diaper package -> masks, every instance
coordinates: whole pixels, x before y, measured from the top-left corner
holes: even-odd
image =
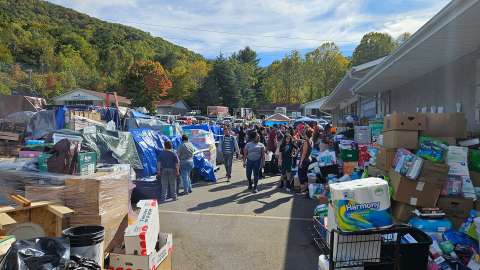
[[[328,215],[335,218],[335,225],[340,229],[344,231],[357,231],[383,227],[389,226],[393,224],[392,218],[389,212],[390,206],[390,197],[388,184],[385,180],[378,178],[366,178],[356,180],[332,184],[330,185],[331,199],[333,207],[332,212]]]

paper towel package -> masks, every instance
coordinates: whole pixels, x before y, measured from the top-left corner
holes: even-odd
[[[389,211],[390,207],[390,198],[388,184],[385,180],[378,178],[366,178],[356,180],[331,184],[330,187],[331,197],[336,225],[340,229],[348,232],[391,226],[393,222],[391,215]]]

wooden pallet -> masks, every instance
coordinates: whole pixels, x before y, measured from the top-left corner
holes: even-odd
[[[40,225],[45,232],[46,236],[55,237],[60,237],[62,234],[64,217],[65,218],[73,214],[73,210],[67,207],[48,201],[40,201],[36,202],[32,202],[29,206],[6,206],[0,207],[0,234],[5,234],[10,230],[23,223],[34,223]]]
[[[17,141],[21,140],[20,139],[20,135],[18,133],[8,132],[4,132],[0,131],[0,140]]]

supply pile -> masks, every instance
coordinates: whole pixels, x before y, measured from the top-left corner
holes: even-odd
[[[353,140],[341,135],[335,135],[337,157],[338,174],[327,177],[324,186],[329,198],[327,204],[321,201],[315,212],[316,228],[316,239],[326,239],[326,244],[319,240],[319,246],[324,250],[333,248],[337,257],[331,258],[324,256],[319,261],[351,263],[347,266],[363,266],[363,262],[378,258],[374,254],[380,250],[384,252],[385,241],[379,241],[375,234],[363,235],[374,246],[378,242],[379,248],[365,258],[359,258],[352,254],[342,254],[337,251],[338,245],[342,243],[348,245],[350,250],[365,249],[359,244],[351,243],[342,232],[357,232],[371,228],[386,227],[387,223],[370,225],[369,218],[373,215],[381,216],[376,222],[387,220],[378,210],[388,209],[387,213],[391,214],[393,230],[400,224],[408,224],[426,234],[429,241],[423,241],[423,236],[413,237],[420,239],[411,240],[412,233],[406,238],[413,243],[429,243],[421,267],[417,265],[408,265],[414,269],[426,269],[428,263],[430,269],[480,269],[477,223],[480,229],[480,218],[478,198],[480,194],[480,163],[479,140],[468,135],[466,120],[464,113],[397,113],[385,117],[382,130],[378,121],[362,126],[355,126]],[[374,199],[369,195],[360,195],[360,191],[344,190],[348,185],[352,190],[357,182],[359,190],[370,181],[368,177],[376,177],[387,180],[390,205],[379,199]],[[336,233],[335,229],[339,230],[338,236],[330,237],[332,232]],[[360,208],[363,212],[356,215]],[[337,242],[330,243],[330,238]],[[371,198],[368,202],[363,199]]]

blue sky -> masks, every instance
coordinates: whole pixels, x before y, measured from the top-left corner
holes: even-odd
[[[228,55],[246,46],[255,49],[261,59],[261,65],[266,66],[276,59],[280,59],[293,50],[298,50],[302,53],[312,50],[327,41],[333,41],[340,47],[344,55],[349,56],[364,34],[372,31],[387,32],[395,38],[403,32],[413,33],[449,2],[448,0],[256,0],[199,0],[49,0],[51,2],[65,6],[104,20],[128,25],[138,28],[204,55],[208,58],[213,58],[220,53]]]

